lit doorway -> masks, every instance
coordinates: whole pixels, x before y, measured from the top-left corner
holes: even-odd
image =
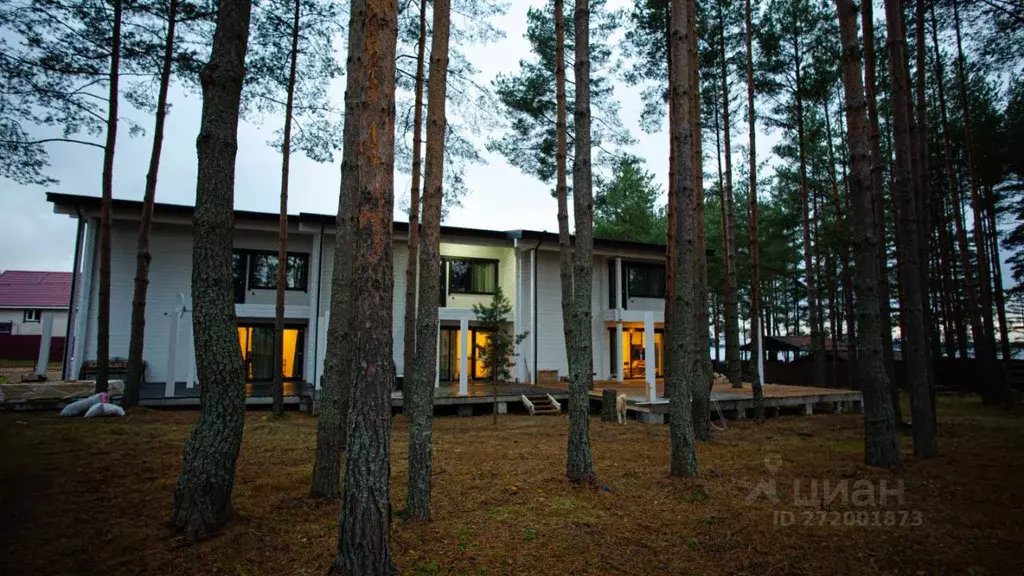
[[[614,327],[609,328],[610,356],[612,360],[612,374],[616,373],[614,365],[618,350],[617,345],[622,347],[622,356],[623,360],[622,371],[623,377],[627,379],[641,379],[646,377],[648,366],[648,360],[646,356],[646,345],[645,332],[643,328],[629,327],[623,326],[621,342],[616,342],[616,331]],[[654,331],[654,359],[653,366],[656,377],[663,377],[664,349],[664,330],[657,327]]]
[[[448,327],[442,327],[440,331],[439,370],[439,380],[443,382],[457,382],[460,378],[461,332],[458,328]],[[486,380],[490,374],[484,355],[484,351],[490,340],[489,333],[479,329],[469,329],[469,352],[467,360],[469,380]]]
[[[251,382],[268,382],[273,380],[274,327],[266,325],[243,325],[236,328],[245,365],[246,381]],[[283,376],[286,381],[302,379],[303,369],[304,329],[299,327],[286,327],[283,332]]]

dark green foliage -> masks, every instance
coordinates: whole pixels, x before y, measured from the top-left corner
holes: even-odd
[[[333,101],[332,82],[343,74],[335,49],[335,43],[343,32],[342,4],[334,0],[302,0],[300,4],[299,39],[290,152],[301,151],[316,162],[332,162],[341,142],[339,137],[341,112]],[[243,109],[250,120],[261,121],[263,113],[283,117],[287,98],[294,4],[293,0],[261,0],[254,3],[249,55],[246,60],[246,81],[243,96]],[[280,150],[282,146],[283,134],[279,128],[271,145]]]
[[[507,130],[501,136],[489,139],[487,145],[489,150],[500,153],[513,166],[545,182],[551,182],[555,179],[556,124],[554,19],[550,2],[541,9],[531,8],[527,13],[527,34],[533,58],[520,60],[520,72],[511,75],[499,74],[494,82],[498,99],[509,117]],[[633,143],[629,133],[622,126],[618,115],[619,105],[614,96],[614,62],[611,40],[622,14],[606,9],[604,0],[598,0],[590,4],[590,100],[593,119],[591,140],[593,149],[599,151],[595,165],[607,164],[614,160],[617,148]],[[572,70],[574,23],[567,16],[565,49],[567,70]],[[568,114],[567,144],[571,163],[575,134],[573,114]],[[574,110],[573,90],[567,90],[567,110]],[[571,75],[567,83],[571,85],[573,81]]]
[[[599,184],[594,203],[594,236],[598,238],[620,239],[662,244],[666,238],[666,220],[665,207],[657,205],[663,190],[655,181],[655,175],[645,169],[643,159],[628,154],[616,161],[614,171],[610,180]]]

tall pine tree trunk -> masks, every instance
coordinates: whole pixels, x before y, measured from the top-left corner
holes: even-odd
[[[568,217],[567,154],[567,144],[566,97],[565,93],[566,79],[564,50],[565,40],[565,24],[563,0],[554,0],[554,13],[556,37],[556,62],[555,66],[556,88],[556,182],[557,214],[559,241],[559,266],[561,305],[564,338],[570,374],[575,365],[574,358],[575,349],[572,344],[574,340],[572,332],[575,327],[571,320],[572,312],[572,258]]]
[[[888,390],[889,382],[882,351],[880,315],[876,261],[878,253],[871,174],[871,147],[865,109],[865,97],[861,77],[860,55],[857,42],[857,8],[851,0],[836,0],[842,46],[842,75],[844,87],[851,174],[849,189],[852,211],[852,242],[857,273],[855,280],[857,321],[859,334],[856,340],[857,376],[864,398],[865,420],[865,464],[893,469],[899,466],[899,446],[896,434],[896,421]]]
[[[358,72],[360,94],[346,94],[346,107],[350,98],[362,98],[363,109],[358,118],[355,164],[357,187],[350,190],[356,195],[357,205],[352,247],[354,255],[353,272],[352,300],[359,303],[351,309],[351,327],[360,336],[353,339],[352,380],[338,549],[330,574],[392,575],[395,571],[390,552],[390,458],[393,343],[392,337],[394,272],[393,267],[394,140],[397,19],[396,0],[353,0],[351,10],[362,40],[353,54],[363,63]]]
[[[882,339],[882,351],[886,372],[890,382],[891,402],[897,424],[902,421],[899,397],[899,389],[895,371],[891,315],[891,292],[888,273],[888,256],[883,177],[883,161],[881,153],[881,136],[876,96],[876,63],[874,46],[873,7],[872,2],[862,2],[862,35],[864,43],[864,72],[865,94],[868,112],[871,164],[871,187],[873,215],[878,251],[876,258],[878,284],[879,318],[879,328]]]
[[[966,85],[966,65],[962,47],[958,2],[953,0],[954,26],[957,48],[957,76],[963,117],[966,158],[970,173],[971,203],[973,215],[973,236],[978,263],[978,305],[984,328],[981,341],[975,340],[975,353],[982,367],[981,373],[988,378],[984,381],[983,394],[984,402],[989,405],[1001,404],[1008,405],[1011,401],[1009,388],[997,367],[993,318],[991,312],[992,295],[985,238],[982,230],[984,219],[978,171],[974,156],[972,116],[969,103]]]
[[[136,268],[133,295],[128,367],[122,401],[123,407],[138,405],[141,384],[145,376],[144,371],[143,355],[149,267],[152,256],[149,248],[156,189],[162,145],[173,56],[178,0],[170,0],[168,12],[168,27],[166,32],[158,95],[152,148],[144,195],[136,255]]]
[[[738,293],[736,263],[733,190],[732,183],[729,89],[724,29],[725,25],[721,4],[719,4],[719,41],[721,54],[720,67],[722,102],[723,137],[725,161],[725,184],[723,194],[723,207],[725,214],[723,233],[725,248],[725,292],[724,296],[725,314],[726,358],[728,365],[728,376],[733,388],[742,388],[742,372],[739,351],[739,328]]]
[[[405,279],[404,345],[403,364],[403,383],[411,383],[415,377],[414,370],[417,322],[416,286],[418,273],[419,224],[421,161],[421,141],[425,56],[426,24],[426,1],[421,1],[420,6],[417,69],[415,84],[415,100],[410,198],[408,243],[408,256]],[[432,295],[430,299],[432,305],[436,304]],[[434,296],[439,292],[435,289]]]
[[[894,196],[898,203],[900,224],[897,246],[901,254],[901,265],[898,269],[903,289],[901,301],[901,316],[903,320],[903,354],[911,403],[915,455],[927,458],[936,456],[938,451],[930,388],[928,378],[928,351],[921,296],[920,256],[917,213],[918,208],[912,169],[913,145],[911,127],[911,109],[909,75],[906,62],[906,44],[903,31],[901,7],[899,0],[886,0],[887,38],[892,95],[896,173]]]
[[[916,121],[912,125],[913,147],[912,165],[914,172],[918,226],[919,271],[923,319],[925,330],[925,345],[928,356],[927,369],[927,377],[932,396],[932,414],[934,418],[935,367],[934,362],[937,356],[933,354],[934,344],[932,336],[933,314],[930,304],[930,275],[929,271],[931,231],[931,190],[929,174],[929,153],[927,139],[927,120],[925,90],[925,56],[926,50],[924,25],[924,0],[916,0],[915,25],[916,53],[916,81],[915,85],[916,99]]]
[[[575,350],[569,357],[574,361],[570,366],[569,429],[566,476],[574,483],[593,482],[597,479],[594,474],[590,439],[589,392],[592,387],[592,363],[593,355],[591,334],[592,316],[591,304],[593,273],[593,208],[591,152],[590,77],[589,41],[589,0],[576,0],[574,14],[574,78],[575,82],[574,117],[575,140],[573,172],[573,194],[575,233],[575,249],[573,255],[573,304],[569,322],[573,325],[572,341],[567,343]],[[648,364],[647,370],[654,370],[653,364]]]
[[[819,300],[815,269],[812,259],[810,201],[808,189],[805,144],[805,133],[802,88],[799,61],[800,49],[799,40],[794,37],[793,41],[796,58],[794,69],[795,73],[795,90],[798,142],[800,190],[803,220],[803,254],[810,330],[813,359],[813,382],[815,386],[821,387],[825,386],[826,374],[824,338],[820,326]]]
[[[762,352],[760,348],[760,335],[763,330],[760,317],[761,306],[758,223],[757,172],[756,135],[752,41],[753,33],[751,0],[745,0],[745,22],[746,68],[748,126],[749,140],[748,146],[749,165],[750,225],[749,231],[750,241],[751,275],[751,318],[750,371],[753,390],[755,417],[759,421],[763,419],[764,399],[759,359]]]
[[[688,56],[692,35],[696,33],[696,23],[687,6],[687,0],[672,0],[670,29],[671,67],[669,92],[671,101],[670,133],[675,154],[674,185],[670,188],[676,196],[675,221],[668,224],[675,229],[672,265],[677,272],[669,302],[674,308],[666,331],[671,349],[667,351],[666,359],[670,366],[666,387],[673,391],[669,399],[670,421],[670,475],[680,477],[694,477],[697,472],[691,400],[693,387],[702,385],[703,359],[693,334],[698,328],[700,313],[696,299],[698,277],[697,260],[705,256],[696,253],[697,239],[694,204],[697,192],[694,188],[692,94],[692,61]]]
[[[100,239],[99,287],[98,294],[97,361],[96,392],[106,392],[108,388],[109,368],[110,293],[111,283],[111,241],[114,159],[118,122],[119,80],[122,13],[122,0],[112,0],[114,8],[109,75],[108,108],[102,175],[102,189]]]
[[[233,286],[232,257],[234,221],[233,205],[237,130],[250,18],[251,3],[244,0],[220,0],[210,61],[200,71],[203,99],[200,132],[197,141],[198,168],[195,212],[193,220],[192,276],[191,285],[197,373],[200,384],[200,417],[184,447],[183,470],[175,488],[172,524],[189,542],[208,537],[225,523],[230,509],[236,462],[242,439],[245,406],[244,369],[237,331]]]
[[[450,0],[435,0],[433,7],[433,29],[429,76],[430,80],[427,119],[427,148],[425,172],[423,231],[421,242],[419,309],[417,313],[417,342],[412,384],[405,388],[409,403],[410,435],[408,465],[407,508],[410,519],[430,521],[432,462],[432,431],[434,387],[437,363],[437,341],[439,312],[436,298],[440,288],[440,225],[443,194],[443,169],[445,134],[446,81],[448,68],[449,36],[451,5]]]
[[[287,255],[288,229],[288,185],[290,162],[291,132],[294,101],[300,20],[300,0],[295,0],[292,27],[290,60],[282,144],[282,168],[278,232],[279,236],[276,298],[275,307],[275,332],[273,396],[273,414],[278,417],[282,416],[284,411],[283,393],[284,375],[283,365],[284,361],[284,317],[288,259]]]
[[[710,324],[708,301],[708,273],[706,245],[702,156],[701,125],[698,46],[698,36],[696,32],[697,15],[695,0],[686,0],[689,21],[694,25],[687,48],[690,87],[689,100],[692,136],[692,164],[693,192],[691,208],[694,212],[694,225],[696,229],[694,271],[696,275],[695,295],[697,319],[696,327],[691,334],[694,348],[700,351],[696,383],[691,390],[692,398],[692,422],[695,438],[700,441],[711,441],[710,406],[710,394],[713,383],[713,370],[708,349],[708,332]]]
[[[341,465],[341,455],[346,446],[349,421],[350,398],[353,378],[354,344],[352,334],[354,255],[352,249],[359,203],[360,175],[356,168],[360,131],[359,122],[365,106],[363,99],[364,85],[362,52],[366,33],[366,0],[358,0],[350,11],[346,68],[345,112],[343,130],[343,145],[338,213],[336,223],[327,337],[320,399],[314,464],[310,495],[313,499],[338,499]]]

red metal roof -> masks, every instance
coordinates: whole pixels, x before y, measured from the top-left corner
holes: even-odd
[[[0,308],[67,308],[69,303],[71,290],[72,272],[55,272],[21,271],[8,270],[0,273]]]

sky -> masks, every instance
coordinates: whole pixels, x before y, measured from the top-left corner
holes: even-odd
[[[99,196],[103,153],[99,148],[52,142],[48,149],[52,164],[49,174],[61,182],[47,187],[22,186],[0,177],[0,269],[71,270],[76,220],[54,213],[45,198],[46,191]],[[466,177],[468,192],[462,199],[462,206],[452,209],[444,223],[455,226],[491,229],[524,229],[557,231],[556,203],[549,186],[511,166],[499,155],[485,151],[482,139],[478,144],[487,163],[468,166]],[[201,96],[172,85],[156,198],[158,202],[194,205],[197,164],[195,140],[200,128]],[[277,213],[279,201],[281,156],[268,142],[284,119],[266,118],[258,124],[243,121],[239,124],[235,187],[235,208]],[[477,82],[488,85],[497,74],[516,72],[520,58],[529,58],[529,45],[525,37],[527,8],[543,5],[543,0],[512,0],[506,15],[493,21],[506,36],[497,42],[467,50],[472,63],[479,71]],[[340,180],[340,155],[331,163],[319,164],[298,153],[292,156],[288,211],[336,214]],[[129,115],[147,129],[147,136],[131,138],[126,128],[119,129],[114,172],[114,198],[138,200],[142,199],[151,146],[152,117],[132,111],[127,105]],[[666,129],[650,135],[640,130],[641,89],[616,80],[615,95],[621,105],[620,117],[637,141],[628,151],[646,160],[646,169],[654,173],[663,190],[667,189],[668,158]],[[398,208],[398,199],[409,194],[410,176],[395,170],[396,220],[407,219]],[[779,137],[759,130],[758,145],[761,161]],[[630,0],[608,0],[608,9],[626,7]],[[745,140],[746,129],[737,125],[736,137]],[[734,167],[742,160],[734,145]],[[342,100],[341,81],[336,100]],[[1010,276],[1004,262],[1004,278]]]
[[[102,152],[99,148],[52,142],[48,148],[52,165],[49,173],[61,183],[45,187],[20,185],[0,178],[0,269],[70,270],[73,256],[75,220],[55,213],[44,197],[47,191],[100,196]],[[509,165],[502,156],[483,151],[487,163],[469,166],[466,176],[468,191],[460,207],[450,210],[445,224],[475,228],[557,230],[556,205],[549,186]],[[197,165],[195,139],[199,130],[201,96],[172,85],[170,99],[173,108],[168,116],[156,197],[158,202],[194,205]],[[259,125],[243,121],[239,125],[234,204],[237,209],[273,212],[278,211],[281,156],[268,143],[281,121],[269,117]],[[505,31],[505,39],[469,51],[471,61],[479,70],[477,81],[488,85],[497,74],[517,71],[519,59],[529,55],[529,45],[525,38],[527,9],[538,2],[512,1],[505,16],[495,20],[497,28]],[[292,156],[289,211],[334,214],[337,210],[340,176],[340,156],[336,155],[335,163],[319,164],[298,153]],[[128,112],[147,129],[147,136],[131,138],[125,129],[119,130],[114,172],[114,198],[142,199],[151,146],[152,117]],[[639,141],[628,151],[647,159],[647,169],[656,174],[663,187],[667,179],[667,133],[645,134],[639,128],[640,90],[617,83],[616,90],[623,122]],[[410,176],[396,171],[395,184],[396,198],[408,195]],[[406,219],[396,203],[395,219]],[[609,7],[625,5],[625,0],[612,0]]]

